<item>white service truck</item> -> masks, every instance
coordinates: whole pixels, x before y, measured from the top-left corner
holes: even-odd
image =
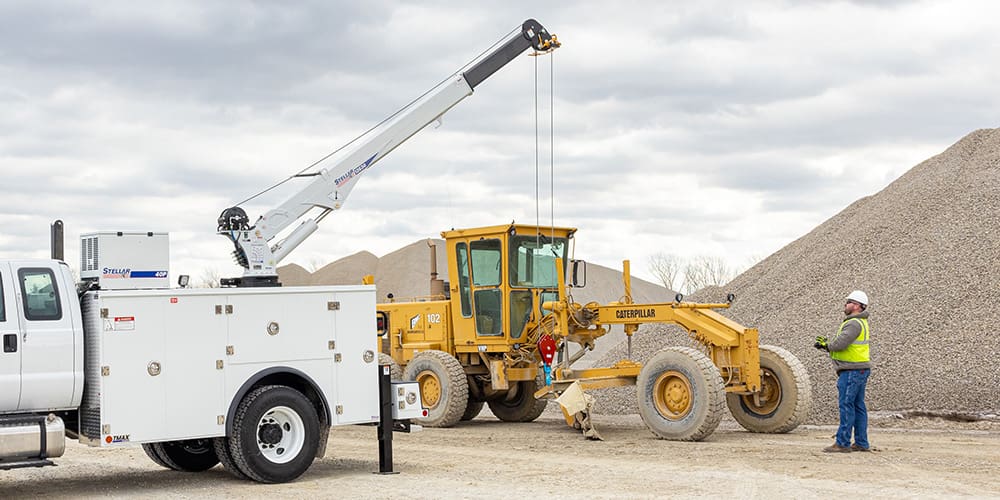
[[[165,254],[166,235],[154,233],[108,233],[96,235],[102,251],[135,257],[110,263],[99,256],[92,262],[100,270],[99,287],[79,296],[68,265],[58,260],[0,260],[0,334],[4,341],[0,359],[0,467],[40,466],[61,455],[65,447],[64,432],[91,446],[117,447],[140,443],[154,462],[177,471],[203,471],[219,463],[236,476],[263,482],[285,482],[300,476],[324,452],[329,426],[379,423],[380,410],[374,285],[271,288],[154,288],[155,282],[167,279],[165,262],[146,264],[149,254]],[[393,401],[397,419],[421,416],[420,404],[408,404],[405,396]],[[415,395],[415,386],[400,386]]]
[[[81,236],[80,284],[53,244],[53,260],[0,260],[0,458],[0,469],[49,465],[66,450],[64,435],[95,447],[116,447],[140,444],[155,463],[179,471],[203,471],[220,463],[235,476],[271,483],[295,480],[324,452],[330,426],[380,423],[380,465],[386,456],[391,469],[391,421],[426,416],[415,382],[387,385],[389,365],[379,366],[374,285],[303,287],[279,287],[276,264],[314,231],[324,217],[341,206],[360,175],[403,142],[471,94],[477,85],[530,47],[545,52],[560,45],[537,21],[529,20],[501,46],[377,126],[333,167],[312,174],[313,182],[251,225],[242,207],[227,208],[218,219],[218,232],[233,242],[236,261],[245,268],[243,277],[224,281],[229,287],[213,289],[169,288],[168,241],[165,233],[102,232]],[[276,236],[315,208],[321,212],[272,245]]]

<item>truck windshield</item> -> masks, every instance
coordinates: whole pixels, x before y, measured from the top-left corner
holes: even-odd
[[[552,238],[545,236],[526,236],[516,235],[510,239],[510,281],[512,287],[527,288],[556,288],[558,273],[555,263],[556,258],[562,258],[565,267],[567,244],[566,238]]]

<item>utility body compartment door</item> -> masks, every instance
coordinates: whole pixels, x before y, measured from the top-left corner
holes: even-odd
[[[0,412],[14,411],[18,408],[21,390],[21,334],[17,308],[14,296],[14,290],[15,282],[11,279],[10,266],[4,261],[0,266],[0,337],[3,347],[0,351]]]
[[[220,418],[227,413],[223,399],[226,344],[226,317],[216,313],[215,305],[225,296],[204,294],[189,290],[166,290],[162,291],[100,291],[100,308],[106,312],[101,319],[101,400],[102,444],[162,441],[222,436],[225,429]]]
[[[332,402],[334,423],[338,425],[378,421],[379,411],[379,373],[377,360],[378,340],[376,329],[376,317],[372,313],[375,309],[375,294],[373,289],[372,293],[336,293],[338,308],[334,311],[335,335],[334,365],[335,369],[336,403]]]

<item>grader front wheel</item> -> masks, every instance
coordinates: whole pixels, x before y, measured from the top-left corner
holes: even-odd
[[[427,418],[415,419],[419,424],[430,427],[451,427],[460,421],[467,407],[469,392],[467,377],[463,368],[456,358],[442,351],[431,350],[418,353],[407,365],[404,374],[404,379],[418,382],[420,389],[423,406],[429,410]]]
[[[787,433],[794,429],[804,421],[807,415],[811,401],[811,385],[808,373],[803,365],[796,357],[786,350],[776,346],[760,345],[761,391],[756,397],[752,394],[744,395],[731,393],[726,396],[728,406],[733,416],[741,426],[751,432],[768,433]]]
[[[637,380],[637,392],[640,416],[653,434],[663,439],[693,441],[701,440],[710,435],[717,427],[721,418],[724,393],[724,385],[719,371],[707,356],[696,350],[684,347],[673,347],[659,351],[642,368]]]

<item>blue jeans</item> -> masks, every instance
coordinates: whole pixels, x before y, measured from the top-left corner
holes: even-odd
[[[839,373],[837,385],[838,389],[840,422],[836,437],[836,444],[842,447],[850,447],[852,430],[855,444],[863,448],[870,448],[867,436],[867,429],[868,425],[867,410],[864,400],[866,384],[870,374],[870,370],[847,370]]]

